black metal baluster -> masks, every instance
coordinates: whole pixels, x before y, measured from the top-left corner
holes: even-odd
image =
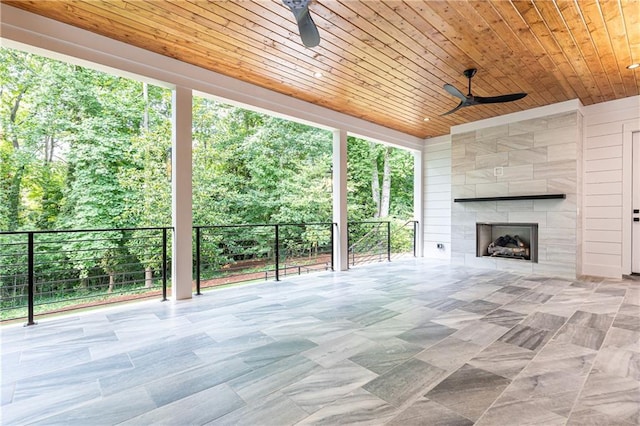
[[[275,280],[279,282],[279,226],[277,223],[275,226]]]
[[[162,231],[162,281],[163,295],[162,302],[167,301],[167,260],[167,230],[165,227]]]
[[[390,261],[391,261],[391,237],[390,222],[387,222],[387,260]]]
[[[337,224],[333,223],[331,225],[331,237],[330,235],[331,241],[331,270],[334,271],[334,258],[335,254],[334,245],[334,230],[336,225]]]
[[[417,236],[417,232],[418,226],[417,228],[418,223],[417,221],[413,221],[413,256],[417,258],[416,254]]]
[[[34,301],[35,285],[34,274],[35,276],[34,267],[34,233],[29,231],[28,236],[28,248],[27,246],[28,254],[27,264],[28,270],[28,321],[26,325],[27,326],[35,325],[37,323],[34,320]]]
[[[196,227],[196,295],[201,295],[201,245],[200,247],[201,239],[201,231],[200,227]]]

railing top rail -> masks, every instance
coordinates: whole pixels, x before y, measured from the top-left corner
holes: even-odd
[[[86,229],[73,229],[65,230],[67,229],[49,230],[32,230],[10,231],[0,231],[0,235],[30,234],[44,234],[67,233],[97,232],[131,231],[158,230],[173,229],[173,226],[166,226],[164,227],[146,227],[124,228],[108,228]]]
[[[390,221],[388,220],[377,220],[379,221],[373,220],[369,220],[371,221],[348,221],[348,223],[353,224],[379,224],[390,223]]]
[[[336,225],[336,222],[311,222],[309,223],[284,223],[262,224],[237,224],[215,225],[194,225],[193,228],[196,229],[228,228],[249,227],[272,227],[277,225],[280,226],[309,226],[332,225]]]

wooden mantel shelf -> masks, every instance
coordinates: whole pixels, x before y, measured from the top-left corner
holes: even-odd
[[[454,202],[471,202],[494,201],[499,201],[522,200],[530,200],[553,199],[565,199],[567,194],[541,194],[539,195],[527,195],[509,196],[487,197],[463,198],[458,198],[454,199]]]

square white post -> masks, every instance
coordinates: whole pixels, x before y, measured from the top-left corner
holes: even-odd
[[[344,130],[334,130],[333,135],[333,164],[332,168],[333,178],[333,220],[337,225],[334,236],[334,269],[340,271],[348,270],[348,239],[347,216],[347,132]]]
[[[424,189],[423,182],[423,151],[413,151],[414,165],[414,208],[414,219],[418,222],[415,228],[416,235],[414,240],[416,245],[415,250],[417,257],[424,257],[424,234],[423,230],[424,216],[423,193]]]
[[[177,86],[172,93],[172,165],[171,169],[172,179],[172,217],[173,233],[172,256],[172,300],[188,299],[192,297],[192,157],[192,90]]]

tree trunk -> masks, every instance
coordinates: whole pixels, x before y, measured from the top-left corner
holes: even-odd
[[[371,171],[372,169],[371,182],[372,196],[374,204],[376,209],[374,213],[374,218],[380,217],[381,200],[380,199],[380,187],[378,169],[377,157],[376,153],[375,144],[371,143],[370,145],[371,161]]]
[[[145,270],[145,288],[152,288],[153,286],[153,272],[152,268],[148,267],[146,267]]]
[[[143,92],[144,106],[143,125],[143,129],[148,132],[149,128],[149,106],[148,91],[148,87],[147,83],[143,82]]]
[[[24,88],[17,96],[11,109],[10,116],[12,138],[12,142],[14,149],[18,150],[20,147],[18,138],[16,133],[13,128],[16,121],[18,109],[19,109],[22,97],[26,91]]]
[[[382,189],[380,211],[380,217],[385,217],[389,216],[390,204],[391,174],[390,157],[392,147],[387,147],[384,152],[383,184]]]
[[[114,274],[111,270],[109,273],[109,283],[108,292],[110,295],[113,291],[114,283]]]

